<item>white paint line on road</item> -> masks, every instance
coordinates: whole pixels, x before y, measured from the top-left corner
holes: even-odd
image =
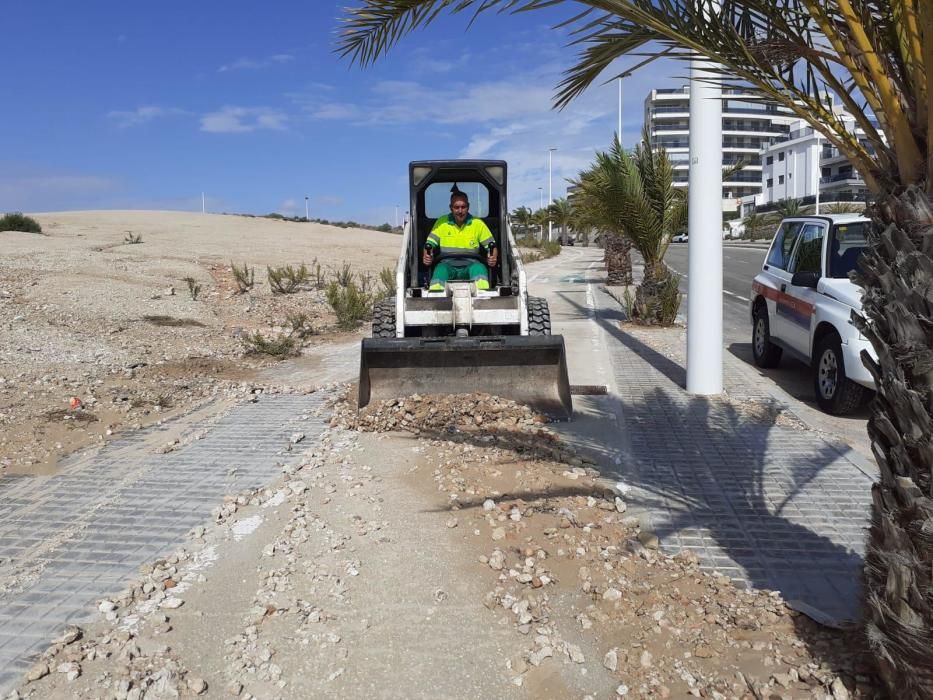
[[[588,310],[588,316],[591,318],[595,316],[595,309],[596,305],[595,296],[593,292],[593,285],[588,283],[586,290],[586,302]]]
[[[723,293],[744,302],[750,302],[750,299],[741,295],[732,292],[727,290],[723,290]]]

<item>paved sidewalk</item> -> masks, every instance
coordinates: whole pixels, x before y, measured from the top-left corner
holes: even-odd
[[[210,427],[197,426],[202,438],[168,454],[152,453],[153,435],[170,430],[171,423],[127,435],[88,458],[79,456],[52,477],[13,476],[0,479],[0,690],[0,697],[20,679],[23,672],[67,623],[93,620],[98,613],[92,603],[101,598],[120,591],[141,565],[178,548],[191,528],[207,522],[224,495],[264,486],[281,472],[281,466],[296,459],[288,450],[292,434],[299,432],[306,436],[302,446],[314,440],[325,428],[324,420],[313,415],[323,404],[324,394],[263,396],[258,402],[238,406]]]
[[[574,396],[575,420],[555,426],[563,438],[607,466],[604,475],[631,488],[626,498],[630,511],[641,516],[645,528],[657,533],[664,551],[694,550],[707,570],[717,570],[743,585],[780,591],[787,600],[821,621],[837,624],[859,617],[862,558],[870,511],[870,488],[875,470],[850,449],[790,420],[769,417],[778,406],[766,381],[730,353],[724,352],[724,381],[728,399],[692,397],[685,392],[683,329],[620,328],[623,313],[617,301],[600,289],[606,280],[600,252],[583,248],[551,265],[544,276],[555,330],[566,338],[571,383],[606,383],[608,396]]]
[[[692,549],[706,566],[754,587],[779,590],[787,601],[826,622],[841,623],[859,618],[862,559],[870,509],[871,477],[836,447],[809,430],[762,421],[760,416],[742,409],[742,403],[687,395],[683,367],[623,330],[617,330],[612,351],[615,378],[622,403],[622,421],[629,438],[628,448],[618,467],[618,477],[633,488],[627,501],[642,512],[647,526],[659,536],[666,552]],[[726,362],[726,389],[732,397],[765,403],[772,401],[762,388],[740,383],[746,376]]]

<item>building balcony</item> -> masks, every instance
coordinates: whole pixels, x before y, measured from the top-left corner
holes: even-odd
[[[855,172],[847,172],[828,177],[824,177],[820,179],[820,191],[831,191],[833,190],[846,189],[867,190],[865,183],[859,174]]]
[[[651,132],[668,131],[678,131],[689,132],[689,124],[670,124],[656,123],[651,126]]]

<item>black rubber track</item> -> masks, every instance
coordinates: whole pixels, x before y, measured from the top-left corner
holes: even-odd
[[[547,336],[551,335],[551,326],[549,309],[547,300],[543,298],[529,296],[527,299],[529,335],[536,336]]]
[[[396,338],[396,301],[394,296],[377,301],[374,305],[372,324],[372,338]]]

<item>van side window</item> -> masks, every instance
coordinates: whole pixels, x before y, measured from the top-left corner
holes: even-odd
[[[792,264],[788,271],[793,272],[816,272],[822,274],[822,249],[825,232],[825,228],[818,224],[808,223],[803,227],[799,236],[799,240]]]
[[[803,226],[803,222],[787,222],[782,224],[776,234],[770,251],[767,260],[767,266],[774,267],[783,270],[788,270],[791,260],[791,256],[800,231]]]

